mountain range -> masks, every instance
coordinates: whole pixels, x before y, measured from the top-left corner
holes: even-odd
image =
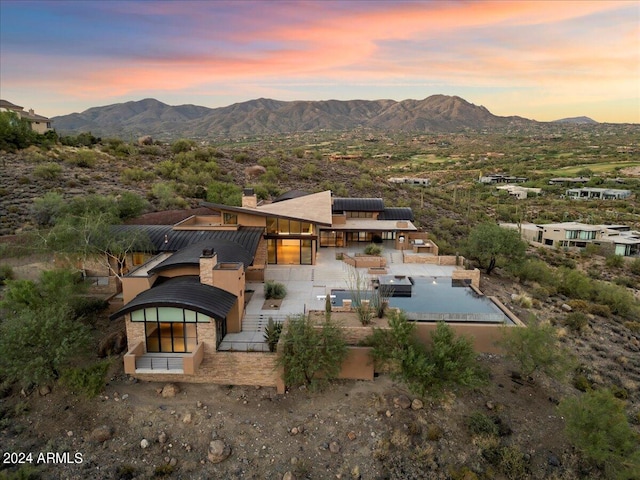
[[[192,138],[227,137],[326,130],[335,131],[363,128],[380,131],[396,131],[446,133],[473,130],[491,130],[530,125],[538,122],[515,116],[503,117],[494,115],[483,106],[477,106],[457,96],[434,95],[422,100],[383,100],[280,101],[262,98],[213,109],[194,105],[171,106],[151,98],[142,100],[91,108],[83,112],[53,117],[54,126],[60,134],[75,134],[88,131],[97,136],[137,137],[143,135],[151,135],[157,138],[188,137]]]

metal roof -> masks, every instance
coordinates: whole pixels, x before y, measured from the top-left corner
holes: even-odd
[[[174,230],[172,225],[116,225],[112,227],[113,234],[142,231],[146,233],[156,252],[160,252],[171,251],[175,252],[193,244],[207,240],[222,239],[229,240],[240,245],[254,256],[261,238],[264,233],[264,228],[258,227],[239,227],[238,230]]]
[[[291,190],[289,191],[284,193],[272,200],[272,203],[276,203],[282,201],[284,201],[309,195],[310,193],[305,191],[299,190]]]
[[[189,276],[169,279],[141,293],[121,309],[112,314],[109,318],[113,320],[133,311],[149,307],[172,307],[183,308],[201,313],[220,320],[224,320],[237,300],[236,295],[216,287],[201,284],[198,276]]]
[[[215,251],[218,263],[225,262],[239,262],[243,263],[245,268],[253,263],[254,255],[238,243],[230,240],[222,239],[208,239],[188,246],[173,254],[168,258],[149,270],[149,273],[157,273],[161,271],[173,268],[187,266],[198,266],[203,249],[211,248]]]
[[[333,201],[332,210],[334,213],[347,211],[374,212],[381,212],[385,209],[383,200],[380,198],[334,198]]]
[[[378,220],[403,220],[414,221],[414,216],[411,207],[386,207],[378,216]]]

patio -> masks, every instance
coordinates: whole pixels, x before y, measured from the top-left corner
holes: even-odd
[[[317,252],[316,265],[267,265],[265,272],[265,280],[271,280],[284,284],[287,290],[287,295],[282,301],[279,309],[264,309],[265,299],[262,283],[247,282],[246,288],[255,291],[246,307],[241,333],[226,334],[218,350],[235,351],[269,351],[262,335],[270,317],[277,322],[284,321],[287,316],[304,313],[310,310],[323,310],[325,306],[325,295],[333,289],[344,289],[349,287],[349,273],[352,268],[341,260],[336,259],[336,254],[345,253],[352,256],[363,251],[364,245],[357,245],[352,247],[344,248],[323,247]],[[402,252],[392,248],[393,242],[388,242],[383,251],[383,255],[386,259],[388,275],[451,277],[456,267],[413,263],[408,264],[402,263]],[[365,278],[376,278],[377,274],[370,275],[365,267],[357,270]]]

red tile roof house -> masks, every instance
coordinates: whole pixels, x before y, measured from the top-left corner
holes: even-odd
[[[124,358],[125,372],[144,380],[270,386],[284,393],[282,374],[276,366],[277,354],[251,347],[241,351],[220,350],[223,339],[243,332],[243,322],[249,321],[245,311],[248,301],[247,282],[264,282],[267,265],[316,265],[319,248],[385,240],[393,245],[400,257],[415,263],[419,257],[428,259],[423,263],[434,263],[446,257],[437,256],[437,246],[415,227],[410,209],[386,209],[381,199],[333,199],[330,191],[309,194],[291,192],[269,203],[259,204],[252,190],[244,191],[242,207],[205,203],[212,215],[194,215],[174,225],[125,225],[114,227],[114,231],[141,230],[147,232],[156,254],[121,278],[122,307],[111,315],[112,320],[124,316],[129,349]],[[372,379],[374,373],[367,349],[352,347],[343,368],[342,377]],[[479,271],[455,270],[474,284],[479,280]],[[367,267],[367,257],[348,257],[354,262],[366,262],[357,267]],[[141,263],[141,256],[131,255],[128,262]],[[355,335],[366,336],[370,329]]]

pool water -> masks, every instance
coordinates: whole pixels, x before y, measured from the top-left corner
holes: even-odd
[[[406,312],[408,318],[418,320],[471,321],[485,323],[501,323],[510,322],[509,318],[486,296],[477,294],[470,286],[459,286],[453,283],[451,277],[437,277],[415,276],[410,278],[413,285],[410,297],[389,297],[389,306],[401,309]],[[352,290],[335,289],[330,292],[336,298],[332,301],[336,305],[341,305],[344,299],[352,300]],[[369,298],[369,292],[361,294],[363,299]]]

